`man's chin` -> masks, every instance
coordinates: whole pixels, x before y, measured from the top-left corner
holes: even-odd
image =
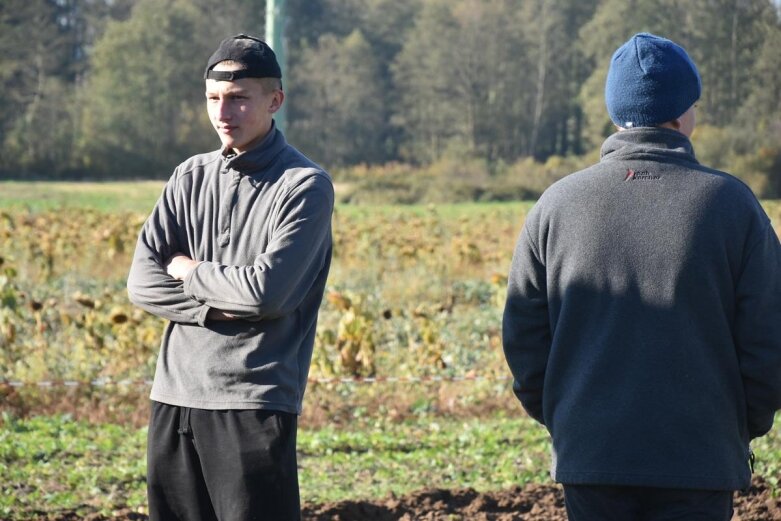
[[[254,147],[265,138],[267,134],[258,135],[251,138],[243,134],[244,139],[240,140],[236,138],[243,136],[231,136],[220,133],[219,136],[224,149],[231,149],[238,153],[240,153]]]
[[[240,145],[236,140],[232,139],[225,139],[221,137],[221,142],[223,149],[230,149],[232,150],[238,148]]]

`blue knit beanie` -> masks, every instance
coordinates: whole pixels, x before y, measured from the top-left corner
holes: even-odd
[[[608,113],[615,124],[624,128],[658,125],[676,119],[688,110],[701,97],[701,79],[695,65],[684,49],[670,40],[647,33],[638,33],[617,49],[612,57],[605,88],[605,97]]]

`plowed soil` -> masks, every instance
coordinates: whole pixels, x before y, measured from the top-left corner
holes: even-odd
[[[390,498],[383,501],[367,502],[344,501],[339,503],[305,507],[303,519],[309,521],[391,521],[400,520],[451,521],[455,520],[496,521],[566,521],[562,490],[559,486],[530,484],[522,488],[518,487],[493,493],[479,493],[471,489],[451,490],[428,490],[397,498]],[[772,497],[767,485],[761,478],[756,478],[750,491],[737,493],[735,497],[735,514],[732,521],[781,521],[781,497]]]
[[[304,504],[303,521],[453,521],[457,520],[498,521],[566,521],[561,488],[554,485],[531,484],[526,486],[490,493],[479,493],[471,489],[448,490],[436,489],[425,490],[400,497],[392,497],[375,501],[347,501],[325,504]],[[773,497],[766,483],[760,478],[755,478],[753,485],[747,492],[738,492],[735,497],[735,514],[732,521],[781,521],[781,497]],[[64,513],[34,516],[29,519],[37,521],[67,521],[86,520],[90,521],[147,520],[147,516],[129,511],[121,511],[111,518],[99,515],[78,516],[72,513]]]

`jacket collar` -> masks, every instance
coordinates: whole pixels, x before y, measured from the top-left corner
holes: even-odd
[[[264,139],[254,147],[244,152],[236,154],[223,148],[221,152],[224,167],[221,171],[224,173],[231,169],[236,171],[242,175],[247,175],[265,169],[287,145],[286,141],[282,132],[277,129],[275,123],[272,123],[272,127]]]
[[[697,163],[691,142],[685,135],[675,130],[658,127],[641,127],[617,132],[606,139],[601,148],[601,161],[636,159],[660,159],[664,158]]]

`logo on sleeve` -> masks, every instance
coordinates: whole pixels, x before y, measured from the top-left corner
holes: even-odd
[[[654,174],[648,171],[636,171],[632,169],[627,169],[624,181],[638,181],[657,180],[661,178],[661,175]]]

